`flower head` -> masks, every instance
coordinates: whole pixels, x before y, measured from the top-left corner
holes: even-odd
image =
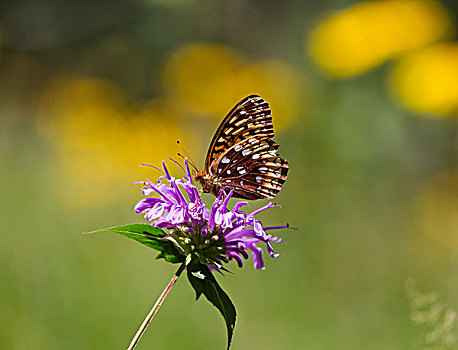
[[[261,222],[254,217],[261,212],[278,205],[270,203],[248,215],[242,208],[249,202],[238,202],[232,209],[228,209],[228,203],[234,192],[222,190],[209,210],[201,200],[198,189],[194,186],[188,163],[185,158],[184,167],[175,161],[182,169],[185,175],[179,180],[171,176],[163,161],[163,170],[157,169],[163,174],[155,184],[149,180],[144,182],[143,195],[148,196],[154,193],[159,196],[145,198],[138,202],[134,212],[143,213],[145,217],[152,225],[169,231],[168,238],[177,246],[184,255],[195,254],[202,263],[217,269],[222,269],[222,263],[234,259],[240,268],[243,264],[243,258],[248,259],[249,255],[248,251],[251,251],[255,268],[264,270],[264,263],[262,257],[263,249],[256,244],[265,243],[268,254],[272,257],[276,256],[270,242],[281,242],[280,238],[273,236],[267,232],[271,230],[288,228],[288,226],[264,227]]]

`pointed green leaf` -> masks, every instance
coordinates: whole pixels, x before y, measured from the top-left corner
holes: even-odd
[[[160,252],[156,257],[156,259],[164,259],[168,262],[173,263],[180,263],[184,261],[185,259],[186,258],[182,255],[178,253],[172,254],[165,252]]]
[[[230,346],[236,319],[236,310],[228,295],[223,290],[219,285],[208,267],[198,262],[192,262],[187,268],[187,272],[188,278],[196,293],[196,301],[203,293],[209,301],[220,311],[226,323],[228,339],[228,343],[227,350]]]
[[[88,233],[95,233],[103,231],[108,231],[117,233],[136,241],[160,252],[157,258],[163,258],[167,261],[173,263],[179,263],[184,261],[184,256],[175,244],[166,238],[167,234],[161,229],[148,224],[128,224],[126,225],[113,227],[96,230]]]

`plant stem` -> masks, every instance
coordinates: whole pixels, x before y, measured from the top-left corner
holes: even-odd
[[[163,291],[150,311],[146,317],[132,340],[127,350],[134,350],[139,341],[146,330],[149,324],[155,315],[158,311],[165,299],[171,290],[176,281],[183,271],[187,264],[188,260],[183,263],[174,275],[166,287]]]

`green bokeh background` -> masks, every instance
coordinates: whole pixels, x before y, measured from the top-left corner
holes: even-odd
[[[276,200],[283,207],[264,214],[263,224],[288,223],[300,230],[280,233],[288,244],[278,244],[279,259],[266,258],[266,271],[256,271],[248,261],[242,270],[231,263],[232,274],[216,277],[237,306],[238,318],[233,340],[233,349],[369,349],[404,350],[415,349],[413,340],[422,334],[409,318],[410,306],[403,287],[406,278],[415,277],[423,288],[435,290],[453,305],[458,305],[456,232],[443,232],[450,242],[438,241],[424,229],[422,210],[416,210],[416,200],[438,173],[457,174],[457,123],[450,119],[430,118],[410,113],[392,100],[385,84],[389,63],[361,76],[339,82],[323,77],[304,54],[303,39],[323,11],[344,7],[350,1],[152,1],[62,1],[41,0],[37,2],[6,1],[1,4],[2,49],[0,59],[0,349],[125,349],[144,316],[177,267],[154,259],[154,251],[109,232],[85,237],[80,232],[142,220],[131,210],[141,194],[134,188],[129,198],[101,208],[70,210],[57,199],[52,165],[53,151],[36,131],[34,102],[44,81],[55,72],[64,71],[110,79],[124,88],[136,100],[161,94],[150,89],[160,70],[158,62],[172,49],[192,41],[215,41],[227,44],[255,57],[272,56],[294,63],[308,79],[307,105],[292,127],[278,134],[281,152],[290,163],[289,179]],[[184,278],[179,280],[137,349],[224,349],[226,333],[224,323],[216,309],[202,300],[195,302],[193,289]],[[78,65],[82,52],[101,39],[120,36],[148,57],[142,70],[135,63],[135,51],[118,58],[132,69],[119,70],[115,64],[117,48],[108,46],[107,53],[96,55],[89,68]],[[218,122],[206,122],[196,140],[205,149]],[[441,221],[454,220],[446,211],[438,220],[436,229],[441,229]],[[456,15],[456,2],[445,3],[452,17]],[[27,59],[38,61],[40,69],[28,69]],[[444,192],[457,193],[452,181]]]

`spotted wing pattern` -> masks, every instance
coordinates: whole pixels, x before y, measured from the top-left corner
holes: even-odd
[[[268,137],[259,137],[255,136],[243,140],[231,147],[212,163],[211,172],[219,184],[221,188],[234,189],[234,197],[253,200],[258,199],[275,197],[282,187],[286,179],[288,170],[288,162],[277,155],[278,144]]]
[[[205,169],[209,169],[214,161],[218,158],[231,147],[243,140],[250,137],[264,137],[273,138],[274,134],[270,107],[268,103],[258,95],[250,95],[238,103],[227,115],[221,123],[216,132],[211,142],[207,155],[205,163]]]

